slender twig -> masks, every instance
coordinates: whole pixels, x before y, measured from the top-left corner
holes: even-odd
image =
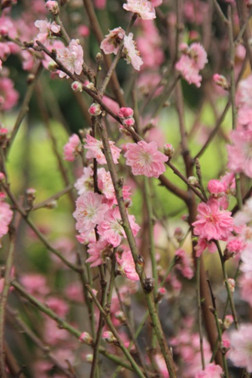
[[[6,373],[5,364],[5,351],[4,344],[5,340],[4,333],[6,310],[7,300],[11,282],[11,272],[13,264],[14,256],[15,241],[15,237],[14,230],[10,230],[9,233],[10,237],[8,255],[5,268],[5,272],[3,288],[1,295],[0,306],[0,352],[1,350],[0,357],[0,374],[2,378],[7,377]]]
[[[69,323],[58,316],[57,314],[42,303],[36,298],[27,292],[18,282],[14,280],[10,284],[24,297],[37,308],[51,318],[56,321],[60,328],[66,329],[68,332],[74,336],[79,339],[82,333],[82,332],[77,329],[74,327]],[[114,355],[109,353],[101,347],[100,350],[102,354],[116,363],[130,370],[132,370],[131,366],[123,361],[122,360],[122,359]],[[91,292],[93,294],[92,289]]]
[[[176,377],[174,365],[170,350],[168,348],[160,322],[158,315],[156,310],[152,292],[145,292],[145,278],[143,270],[138,265],[138,250],[136,244],[129,221],[127,211],[123,199],[121,184],[116,171],[111,152],[109,142],[107,131],[104,125],[100,124],[100,128],[104,151],[114,188],[120,213],[122,220],[123,227],[126,235],[135,264],[136,270],[139,276],[142,287],[144,291],[154,329],[163,355],[171,378]]]
[[[11,133],[11,135],[8,142],[7,151],[5,152],[9,151],[10,148],[22,123],[22,122],[26,115],[29,109],[29,104],[35,85],[40,74],[42,70],[42,66],[40,62],[36,64],[33,75],[33,80],[29,81],[27,90],[20,109],[15,123]]]
[[[91,287],[87,285],[88,290],[101,314],[102,314],[109,328],[115,337],[118,343],[118,344],[125,356],[129,361],[131,363],[132,367],[138,376],[144,378],[144,375],[139,367],[131,355],[128,350],[124,345],[123,341],[121,339],[119,334],[114,326],[109,313],[102,307],[100,303],[96,297],[93,293]]]
[[[58,199],[63,196],[70,191],[73,190],[73,185],[71,184],[69,185],[60,191],[46,199],[46,200],[40,202],[36,204],[32,207],[32,210],[37,210],[42,208],[49,207],[52,202]],[[26,210],[25,208],[24,210]]]
[[[22,330],[33,342],[39,349],[41,349],[48,358],[48,359],[52,361],[55,366],[63,373],[67,376],[69,377],[73,377],[73,374],[67,370],[62,365],[58,360],[50,351],[50,350],[47,345],[43,344],[43,343],[39,337],[31,330],[21,318],[16,311],[9,307],[7,307],[7,311],[11,317],[12,316],[14,318],[16,323]]]

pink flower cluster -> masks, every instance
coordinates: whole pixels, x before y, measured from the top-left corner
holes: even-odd
[[[176,63],[175,67],[185,80],[190,84],[194,84],[198,87],[200,87],[202,78],[199,74],[199,71],[203,69],[205,65],[208,61],[206,52],[203,47],[200,43],[194,43],[189,46],[185,43],[180,46],[181,52],[182,50],[182,55],[178,62]]]
[[[77,134],[73,134],[69,139],[69,140],[64,147],[64,159],[68,161],[74,161],[81,149],[80,139],[79,138]]]

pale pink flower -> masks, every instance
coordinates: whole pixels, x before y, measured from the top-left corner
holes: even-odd
[[[123,8],[128,11],[138,14],[143,20],[150,20],[156,18],[155,8],[154,7],[151,1],[145,0],[127,0],[127,4],[123,4]]]
[[[162,354],[155,354],[154,357],[155,363],[157,366],[162,378],[169,378],[169,372],[168,372],[166,364],[164,358]]]
[[[90,243],[89,243],[87,251],[89,255],[88,259],[85,261],[92,264],[90,264],[91,267],[95,267],[99,265],[101,265],[105,262],[105,258],[111,254],[111,249],[108,244],[106,240],[100,240]]]
[[[103,147],[103,145],[101,141],[96,139],[90,135],[88,134],[86,137],[85,141],[86,143],[84,147],[87,151],[86,156],[87,159],[96,159],[99,164],[106,164],[106,160],[104,155],[102,151]],[[120,152],[121,150],[117,147],[115,146],[113,141],[109,141],[111,151],[113,159],[115,164],[117,164],[120,156]]]
[[[126,60],[128,64],[132,64],[133,68],[139,71],[141,66],[143,63],[138,51],[136,48],[135,42],[133,39],[133,33],[129,33],[129,36],[125,35],[124,40],[124,46],[123,51],[126,56]]]
[[[103,168],[99,168],[97,171],[97,175],[98,187],[101,192],[106,198],[108,200],[115,200],[115,195],[114,188],[111,177],[110,172],[107,171]]]
[[[244,274],[250,274],[252,277],[252,241],[248,242],[245,248],[242,252],[241,255],[241,259],[242,263],[240,268],[242,272],[246,273]]]
[[[234,221],[236,226],[241,226],[252,221],[252,197],[248,199],[240,211],[237,212],[234,217]]]
[[[154,177],[158,178],[165,171],[165,167],[164,162],[168,161],[168,157],[166,156],[157,149],[157,144],[154,142],[146,143],[145,141],[141,141],[137,143],[129,143],[125,145],[126,152],[125,154],[126,160],[126,164],[131,166],[133,175],[144,175],[148,177]]]
[[[118,27],[110,31],[109,34],[107,34],[101,43],[100,47],[103,51],[106,54],[110,54],[112,53],[117,54],[119,47],[124,38],[125,34],[125,31],[120,27]]]
[[[55,21],[51,22],[47,20],[36,20],[34,24],[36,28],[40,29],[39,30],[39,33],[37,34],[36,39],[40,41],[41,43],[45,43],[47,39],[53,35],[58,35],[61,29],[60,25],[56,24]]]
[[[204,238],[202,238],[200,237],[197,242],[197,244],[195,248],[196,252],[196,257],[202,256],[201,255],[207,248],[210,253],[214,253],[217,249],[215,244],[212,242],[210,242]]]
[[[17,91],[14,89],[14,85],[11,79],[10,79],[6,77],[2,77],[1,79],[0,77],[0,110],[9,110],[14,107],[17,103],[19,95]]]
[[[209,363],[211,364],[206,365],[204,370],[198,371],[195,377],[196,378],[221,378],[223,373],[223,371],[221,367],[220,366],[213,363]]]
[[[193,276],[192,264],[190,259],[184,250],[180,248],[181,249],[176,250],[175,255],[176,259],[176,263],[175,268],[180,271],[183,276],[189,279],[191,279]]]
[[[118,207],[108,210],[105,217],[105,218],[98,226],[98,232],[102,239],[103,240],[105,240],[116,248],[121,242],[122,238],[125,238],[125,233],[123,228],[121,224],[121,218],[120,213]],[[137,234],[140,228],[136,223],[135,221],[135,217],[132,215],[128,215],[129,220],[132,230],[134,237]]]
[[[68,161],[74,161],[78,155],[81,146],[80,141],[80,140],[77,134],[73,134],[69,139],[69,141],[65,144],[64,149],[64,159]]]
[[[77,222],[76,225],[76,229],[80,232],[78,233],[83,233],[87,234],[91,232],[99,223],[103,221],[105,213],[108,209],[108,205],[102,203],[103,199],[103,196],[90,191],[83,194],[77,199],[76,204],[76,209],[73,215]]]
[[[207,55],[206,51],[200,43],[192,43],[189,47],[187,51],[187,54],[193,59],[195,66],[199,69],[197,70],[202,70],[207,63],[208,62]]]
[[[252,99],[251,95],[252,85],[252,75],[251,75],[247,77],[247,78],[240,81],[238,87],[236,95],[236,105],[239,107],[252,108]]]
[[[79,42],[79,40],[73,39],[70,42],[68,47],[65,47],[61,49],[57,50],[57,57],[60,61],[72,74],[77,73],[75,74],[80,75],[82,71],[84,59],[83,61],[83,55],[84,55],[82,47]],[[63,71],[59,71],[59,77],[62,78],[66,76],[67,76]]]
[[[252,324],[241,324],[239,330],[234,330],[230,333],[230,337],[231,349],[229,352],[228,356],[231,360],[235,366],[246,368],[249,373],[252,373]]]
[[[221,210],[220,206],[218,201],[214,199],[210,199],[207,203],[200,203],[198,206],[198,213],[196,218],[197,220],[192,224],[194,227],[194,234],[200,236],[200,238],[204,238],[209,241],[213,239],[216,240],[226,240],[230,235],[233,229],[233,219],[231,216],[231,212],[225,210]]]
[[[9,225],[12,219],[13,213],[11,209],[10,210],[10,205],[7,203],[3,201],[5,200],[0,198],[0,248],[1,246],[1,240],[3,236],[7,234],[9,229]]]
[[[13,39],[17,38],[17,31],[14,22],[10,18],[3,15],[1,15],[0,20],[0,35],[5,36],[9,35],[8,36]]]
[[[134,281],[138,281],[139,277],[135,269],[135,266],[133,258],[130,250],[124,246],[122,247],[123,251],[122,253],[118,252],[116,254],[116,259],[118,266],[118,270],[129,279]]]
[[[6,59],[11,52],[10,48],[8,44],[8,43],[5,42],[5,43],[0,42],[0,58],[4,60],[6,60]],[[2,69],[2,61],[0,61],[0,65]]]
[[[78,195],[81,195],[86,192],[92,190],[94,185],[93,174],[93,169],[89,166],[83,168],[83,172],[82,176],[78,179],[74,185],[78,193]]]

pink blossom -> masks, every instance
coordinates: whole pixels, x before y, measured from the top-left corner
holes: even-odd
[[[24,274],[20,279],[21,284],[22,284],[29,293],[30,294],[34,296],[42,297],[46,296],[49,292],[49,289],[47,285],[45,277],[39,274]]]
[[[236,105],[239,107],[252,108],[252,100],[251,96],[252,82],[252,75],[251,75],[247,77],[247,78],[240,81],[238,87],[236,94]]]
[[[201,255],[207,248],[210,253],[214,253],[217,249],[215,244],[212,242],[210,242],[204,238],[201,238],[201,236],[198,240],[195,250],[196,250],[196,257],[202,256]]]
[[[232,145],[227,146],[228,154],[228,167],[232,172],[237,173],[242,172],[249,177],[252,178],[252,151],[251,147],[252,143],[252,122],[248,125],[241,126],[230,133]]]
[[[108,205],[102,203],[103,199],[103,196],[90,191],[83,194],[77,199],[76,204],[76,209],[73,215],[77,222],[76,225],[76,229],[81,233],[87,234],[93,230],[96,225],[103,221],[105,213],[108,209]]]
[[[164,53],[162,49],[162,40],[153,20],[143,21],[140,24],[142,29],[141,35],[137,37],[137,45],[143,60],[143,68],[151,68],[155,69],[161,65],[164,60]]]
[[[169,158],[162,153],[158,151],[157,146],[155,142],[146,143],[145,141],[141,141],[137,143],[129,143],[125,145],[126,151],[125,155],[126,159],[126,164],[131,166],[133,175],[144,175],[148,177],[154,177],[158,178],[165,170],[165,166],[164,164]]]
[[[125,32],[121,27],[117,27],[109,32],[109,34],[107,34],[101,43],[100,48],[102,49],[105,54],[110,54],[112,53],[117,54],[119,47],[124,38],[125,34]]]
[[[95,0],[95,7],[98,9],[104,9],[106,5],[106,1],[108,0]]]
[[[56,24],[54,20],[51,24],[51,22],[47,20],[36,20],[34,24],[36,28],[40,29],[39,30],[39,33],[37,34],[36,39],[40,41],[41,43],[45,43],[48,37],[51,37],[52,35],[59,34],[59,33],[61,29],[60,25]]]
[[[241,254],[241,259],[242,263],[240,268],[243,273],[250,274],[252,277],[252,257],[251,259],[252,253],[252,241],[249,241],[244,249]]]
[[[121,118],[125,118],[132,117],[134,112],[133,113],[133,109],[129,107],[121,107],[118,113],[118,116]]]
[[[8,36],[13,39],[17,38],[17,31],[14,23],[10,18],[3,15],[0,18],[0,35],[4,36]]]
[[[69,140],[66,145],[65,143],[64,150],[64,159],[68,161],[74,161],[78,154],[81,144],[80,145],[80,140],[77,134],[73,134],[69,139]]]
[[[48,345],[56,345],[60,343],[66,343],[66,342],[69,338],[69,333],[65,329],[59,328],[57,323],[52,319],[50,318],[46,318],[45,321],[44,328],[43,337],[45,341]]]
[[[82,176],[78,179],[74,185],[78,193],[78,195],[82,195],[84,193],[88,191],[91,191],[93,188],[94,183],[93,182],[93,169],[89,166],[83,168],[83,172]]]
[[[2,200],[0,197],[0,248],[1,246],[1,240],[3,236],[7,234],[9,229],[9,225],[12,219],[13,213],[11,209],[10,210],[10,205],[4,201],[4,197]]]
[[[61,48],[57,50],[57,57],[60,61],[72,74],[77,73],[75,74],[80,75],[82,71],[83,63],[83,54],[84,56],[83,50],[79,42],[79,40],[73,39],[70,42],[68,47]],[[59,71],[59,77],[62,78],[66,76],[65,72],[61,71]]]
[[[250,198],[249,198],[243,206],[242,209],[235,214],[234,221],[236,226],[242,226],[248,223],[252,220],[252,197]]]
[[[192,265],[190,260],[186,253],[183,249],[180,248],[175,252],[176,262],[175,268],[180,271],[183,276],[189,279],[191,279],[193,276],[193,271],[191,265]]]
[[[114,187],[113,185],[110,173],[103,168],[99,168],[97,171],[98,180],[98,187],[101,192],[106,198],[108,200],[113,200],[114,203],[115,197]]]
[[[124,40],[124,47],[123,51],[126,56],[126,60],[128,64],[132,64],[133,68],[139,71],[141,66],[143,63],[138,51],[136,48],[135,43],[133,39],[133,33],[129,33],[129,36],[125,35]]]
[[[213,179],[209,181],[207,186],[208,190],[211,194],[216,194],[214,195],[220,194],[225,192],[226,188],[225,184],[219,180]]]
[[[59,12],[59,6],[57,1],[49,0],[48,0],[45,5],[46,9],[48,9],[53,15],[57,15]]]
[[[96,103],[92,103],[89,108],[88,111],[91,116],[97,116],[101,114],[102,112],[102,110],[100,104]]]
[[[80,282],[79,281],[77,282],[73,282],[66,286],[65,290],[64,291],[68,299],[72,301],[81,302],[83,301],[83,289]]]
[[[239,279],[239,283],[241,298],[245,301],[249,303],[250,307],[252,307],[252,274],[250,273],[246,273],[248,274],[243,274]],[[251,257],[250,258],[251,260]]]
[[[87,159],[96,159],[99,164],[106,164],[106,160],[104,155],[102,151],[103,147],[103,146],[102,142],[96,139],[90,135],[88,134],[86,137],[85,141],[86,143],[84,147],[87,151],[86,156]],[[120,156],[120,150],[119,148],[115,146],[113,141],[109,141],[110,146],[113,159],[115,164],[117,164]]]
[[[206,365],[204,370],[198,371],[195,377],[196,378],[221,378],[223,373],[223,371],[221,367],[220,366],[213,363],[209,363],[211,364]]]
[[[131,253],[129,249],[123,246],[123,253],[117,252],[116,257],[117,263],[119,267],[119,271],[129,279],[134,281],[138,281],[139,279],[138,274],[136,273],[134,261]]]
[[[230,333],[230,337],[231,349],[229,352],[228,356],[231,360],[235,366],[246,368],[249,373],[252,373],[252,324],[242,324],[238,330],[234,330]]]
[[[227,245],[226,249],[227,248],[229,252],[237,254],[242,252],[246,245],[243,239],[239,237],[233,237],[229,239]]]
[[[127,4],[123,4],[123,8],[128,11],[138,14],[143,20],[150,20],[156,18],[156,16],[155,9],[151,1],[145,0],[127,0]]]
[[[231,216],[231,212],[225,210],[221,210],[218,201],[214,199],[210,199],[207,203],[200,203],[198,206],[198,213],[196,218],[197,220],[192,224],[194,227],[194,234],[200,236],[200,238],[204,238],[208,241],[213,240],[225,240],[229,237],[231,232],[233,229],[233,219]]]
[[[216,74],[213,75],[213,79],[216,85],[217,85],[226,90],[229,89],[229,85],[230,86],[226,78],[222,75],[216,73]]]
[[[69,309],[69,308],[66,302],[63,300],[59,298],[55,297],[49,297],[51,298],[47,298],[45,302],[48,307],[54,311],[57,315],[61,317],[65,317]]]
[[[99,265],[101,265],[105,262],[105,258],[111,254],[111,249],[108,244],[106,240],[100,240],[95,242],[89,243],[87,251],[89,255],[88,259],[85,261],[92,264],[90,264],[91,267],[95,267]]]
[[[203,69],[207,61],[207,56],[205,51],[203,47],[198,43],[194,43],[188,47],[185,43],[183,46],[183,53],[180,59],[176,64],[175,67],[189,84],[194,84],[198,87],[200,87],[202,78],[199,74],[199,70]]]
[[[121,224],[121,217],[119,211],[120,210],[116,207],[107,211],[105,219],[98,225],[98,232],[102,239],[102,240],[106,240],[107,242],[115,247],[119,246],[121,242],[122,238],[125,238],[125,233],[123,228]],[[135,221],[135,217],[132,215],[128,215],[129,221],[134,235],[135,237],[140,228],[136,223]]]
[[[2,77],[1,79],[0,77],[0,110],[9,110],[15,106],[18,100],[19,95],[17,91],[14,89],[14,85],[11,79],[10,79],[6,77]]]
[[[155,354],[154,357],[155,363],[157,366],[162,378],[169,378],[169,372],[168,372],[166,364],[164,358],[162,354]]]
[[[84,25],[80,25],[78,28],[78,35],[82,36],[83,37],[87,37],[90,33],[88,26]]]

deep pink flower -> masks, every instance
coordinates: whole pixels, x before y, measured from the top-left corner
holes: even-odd
[[[226,188],[225,184],[220,181],[216,179],[213,179],[209,181],[207,186],[208,190],[211,194],[218,194],[225,193]]]
[[[137,143],[129,143],[125,145],[126,151],[125,155],[126,159],[126,164],[131,166],[133,175],[144,175],[148,177],[154,177],[158,178],[165,170],[164,162],[168,161],[168,157],[166,156],[157,149],[157,144],[154,142],[146,143],[145,141],[141,141]]]
[[[74,161],[78,154],[80,146],[81,146],[80,141],[80,140],[77,134],[73,134],[69,139],[69,141],[65,144],[64,149],[64,159],[68,161]]]
[[[117,252],[116,257],[117,263],[119,267],[119,271],[129,279],[134,281],[138,281],[139,279],[139,277],[135,269],[135,266],[133,258],[131,253],[129,249],[124,246],[123,247],[123,252],[121,253]]]
[[[192,224],[194,227],[194,234],[200,236],[200,238],[204,238],[209,241],[213,239],[216,240],[225,240],[229,237],[231,232],[233,229],[233,219],[231,216],[231,212],[225,210],[221,210],[220,206],[218,201],[214,199],[210,199],[207,203],[200,203],[198,206],[198,213],[196,218],[197,220]]]
[[[142,19],[146,20],[150,20],[156,18],[155,8],[154,7],[151,1],[145,0],[127,0],[127,4],[123,4],[123,8],[128,11],[138,14]]]
[[[76,225],[76,229],[81,233],[89,234],[94,228],[98,224],[103,221],[105,213],[108,209],[108,205],[103,203],[103,196],[90,191],[83,194],[77,199],[76,204],[76,209],[73,215],[77,222]]]
[[[242,324],[238,330],[234,330],[230,333],[230,337],[231,349],[229,352],[228,356],[234,364],[236,366],[246,368],[249,373],[252,373],[252,324]]]

